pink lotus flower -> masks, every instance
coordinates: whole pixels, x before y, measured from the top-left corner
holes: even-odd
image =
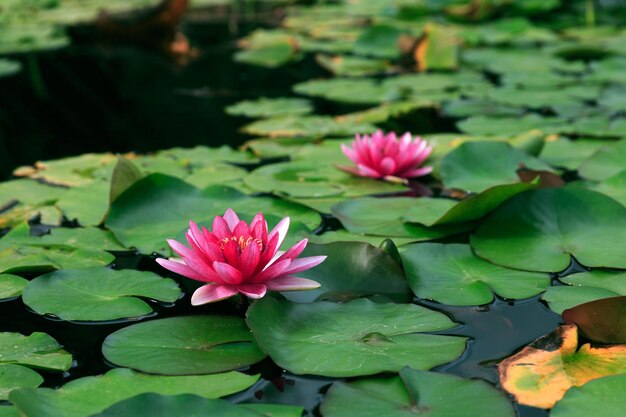
[[[431,153],[432,149],[427,142],[419,137],[412,138],[411,134],[407,132],[399,140],[394,131],[385,135],[382,131],[378,130],[371,136],[358,134],[350,147],[342,144],[341,148],[344,154],[355,163],[356,167],[337,166],[342,170],[355,175],[374,178],[393,179],[399,178],[404,179],[422,176],[429,174],[433,168],[429,166],[425,167],[419,167],[428,157]]]
[[[192,220],[186,235],[190,248],[170,238],[168,243],[174,252],[182,258],[176,259],[168,259],[160,258],[156,260],[164,268],[189,278],[208,283],[195,291],[191,299],[191,305],[199,305],[219,301],[240,293],[255,299],[263,297],[267,290],[282,291],[313,289],[320,287],[320,283],[293,275],[311,268],[321,263],[327,256],[315,256],[296,259],[306,247],[307,239],[302,240],[285,252],[278,251],[288,231],[290,219],[285,216],[268,235],[268,227],[262,213],[258,213],[249,225],[240,219],[232,209],[228,209],[223,217],[217,215],[213,221],[212,232],[205,228],[200,229]]]

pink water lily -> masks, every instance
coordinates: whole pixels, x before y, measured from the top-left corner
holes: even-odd
[[[186,235],[190,247],[170,238],[167,242],[174,252],[182,258],[160,259],[155,260],[163,267],[178,274],[207,284],[197,289],[192,296],[191,305],[199,305],[219,301],[240,293],[248,297],[256,299],[263,297],[267,290],[284,291],[314,289],[321,285],[315,281],[293,275],[322,263],[326,257],[320,256],[297,258],[307,246],[307,239],[303,239],[285,252],[278,251],[289,229],[290,217],[284,217],[270,233],[262,212],[258,213],[249,225],[240,219],[232,209],[228,209],[224,215],[215,217],[211,231],[205,228],[200,229],[192,220]]]
[[[357,166],[338,166],[338,168],[352,174],[366,177],[388,179],[407,179],[427,175],[434,169],[430,166],[420,167],[432,152],[432,147],[424,140],[419,137],[414,138],[408,131],[399,140],[395,132],[384,134],[380,129],[370,136],[357,134],[355,139],[352,143],[352,147],[342,144],[341,148],[343,152]]]

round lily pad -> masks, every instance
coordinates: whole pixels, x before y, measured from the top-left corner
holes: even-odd
[[[491,141],[483,142],[465,142],[444,157],[439,166],[439,172],[446,187],[467,190],[474,192],[480,192],[497,185],[521,182],[516,171],[522,166],[536,170],[551,170],[549,166],[520,149],[515,148],[505,142]]]
[[[262,97],[255,100],[247,100],[239,102],[226,108],[226,112],[230,115],[252,117],[269,117],[291,115],[301,115],[313,112],[313,106],[309,100],[302,98],[292,98],[288,97],[270,98]]]
[[[613,176],[626,169],[626,140],[623,139],[618,142],[613,144],[607,145],[601,148],[585,161],[582,164],[579,169],[579,172],[582,177],[595,180],[605,180]]]
[[[471,245],[478,255],[493,263],[512,268],[526,270],[556,272],[564,270],[570,264],[570,256],[574,256],[581,264],[590,267],[607,267],[626,268],[626,259],[623,255],[626,251],[626,208],[610,198],[589,190],[573,188],[550,188],[530,191],[520,194],[504,203],[483,222],[471,239]]]
[[[512,299],[519,299],[531,297],[544,291],[550,284],[550,277],[546,274],[507,269],[490,263],[474,255],[469,245],[461,244],[420,243],[408,246],[401,254],[408,282],[417,297],[431,299],[444,304],[464,306],[486,304],[492,301],[495,293],[502,297]]]
[[[258,376],[252,376],[234,372],[223,373],[214,375],[188,376],[166,376],[142,374],[123,368],[116,368],[103,375],[86,377],[71,381],[58,389],[42,388],[25,388],[13,390],[8,397],[22,415],[45,417],[88,417],[101,412],[112,405],[129,398],[145,393],[153,393],[167,395],[194,394],[211,399],[233,394],[249,387],[258,380]]]
[[[260,361],[265,355],[258,347],[251,333],[242,319],[234,317],[202,316],[171,317],[169,318],[136,324],[117,331],[106,338],[102,347],[102,351],[106,359],[114,364],[154,374],[173,375],[186,375],[215,373],[240,368]]]
[[[378,417],[382,416],[405,417],[421,416],[436,417],[458,417],[461,409],[463,415],[482,416],[514,417],[516,414],[512,405],[505,395],[484,381],[465,379],[446,374],[403,368],[398,376],[364,379],[353,382],[336,382],[330,389],[321,407],[324,417]]]
[[[443,314],[410,304],[378,304],[365,299],[358,299],[342,304],[327,302],[300,304],[266,297],[252,305],[248,311],[247,321],[262,349],[280,366],[296,374],[307,374],[340,377],[367,375],[388,371],[397,371],[406,365],[419,369],[429,369],[457,358],[465,349],[466,338],[462,337],[425,334],[421,333],[453,328],[455,324]]]
[[[161,277],[153,273],[133,270],[122,270],[118,271],[106,268],[92,268],[79,270],[60,270],[39,277],[31,281],[23,292],[23,302],[39,314],[52,314],[64,320],[98,321],[145,316],[153,311],[150,305],[135,296],[139,296],[166,302],[175,302],[180,295],[180,289],[174,280]]]
[[[569,390],[562,399],[553,408],[550,413],[550,417],[587,417],[594,414],[600,412],[603,417],[620,417],[624,414],[624,410],[626,406],[626,400],[623,395],[626,390],[626,374],[620,375],[610,376],[591,381],[580,387],[574,387]]]

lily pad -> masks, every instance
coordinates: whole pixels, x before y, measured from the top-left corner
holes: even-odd
[[[398,302],[405,302],[410,301],[410,292],[400,266],[387,254],[382,250],[365,243],[347,242],[335,242],[321,245],[309,243],[302,256],[328,256],[324,262],[314,268],[298,273],[298,276],[314,280],[321,284],[320,288],[312,290],[282,293],[288,300],[298,302],[331,301],[344,301],[364,297],[371,297]]]
[[[39,332],[35,332],[28,336],[17,333],[2,332],[0,335],[0,364],[11,363],[44,370],[53,371],[66,371],[71,367],[72,361],[72,357],[69,353],[62,349],[62,347],[57,341],[47,334]]]
[[[174,302],[180,297],[180,290],[174,280],[162,277],[150,272],[127,270],[118,271],[107,268],[89,268],[87,269],[63,269],[36,278],[29,283],[22,295],[25,304],[39,314],[52,314],[64,320],[91,321],[100,321],[139,317],[152,313],[151,305],[135,297],[139,296],[166,302]]]
[[[576,325],[566,325],[543,337],[538,339],[520,352],[506,359],[499,364],[500,382],[505,390],[512,394],[518,403],[541,408],[552,408],[556,402],[563,398],[567,390],[574,386],[581,386],[592,380],[602,377],[626,372],[626,345],[615,345],[604,347],[593,347],[587,343],[578,348],[578,334]]]
[[[171,375],[190,375],[216,373],[235,369],[255,363],[264,358],[264,353],[260,351],[251,333],[243,320],[235,317],[193,316],[184,316],[150,321],[129,326],[112,333],[105,339],[102,349],[104,357],[113,364],[154,374]]]
[[[550,284],[550,278],[548,274],[528,272],[508,269],[487,262],[475,256],[469,245],[458,244],[421,243],[408,246],[401,254],[408,281],[413,291],[418,297],[431,299],[444,304],[464,306],[486,304],[494,300],[494,293],[502,297],[510,299],[519,299],[532,297],[544,291]]]
[[[449,188],[454,188],[476,192],[481,192],[494,186],[520,182],[517,171],[521,166],[536,170],[552,170],[549,166],[523,151],[515,148],[506,143],[494,141],[470,142],[464,143],[444,157],[439,166],[439,172],[445,185]]]
[[[559,279],[568,286],[557,286],[549,287],[542,299],[549,303],[550,309],[560,314],[565,310],[594,300],[619,296],[626,296],[626,272],[592,270],[592,271],[569,275]]]
[[[566,168],[572,170],[576,170],[582,163],[582,162],[590,157],[607,142],[595,139],[591,140],[579,139],[574,141],[563,137],[557,137],[552,140],[547,140],[540,156],[543,161],[553,166]]]
[[[0,400],[7,400],[10,392],[13,389],[26,387],[35,388],[42,384],[45,380],[36,372],[23,366],[11,364],[0,364]]]
[[[313,109],[312,103],[308,99],[284,97],[276,98],[268,98],[262,97],[255,100],[247,100],[239,102],[226,108],[226,112],[231,115],[251,117],[254,118],[261,117],[265,118],[270,117],[292,115],[302,115],[311,113]]]
[[[563,311],[562,315],[566,324],[575,324],[578,328],[583,336],[590,340],[595,342],[611,344],[618,343],[626,344],[626,296],[607,298],[585,303]]]
[[[453,375],[403,368],[398,376],[367,379],[350,382],[337,382],[332,385],[321,407],[324,417],[351,417],[357,415],[361,417],[378,417],[382,416],[405,417],[415,416],[434,417],[449,417],[458,416],[461,409],[465,415],[511,417],[516,415],[511,403],[502,393],[484,381],[465,379]],[[471,397],[476,401],[467,401]]]
[[[393,101],[402,98],[400,91],[397,87],[389,87],[381,85],[371,79],[350,79],[337,78],[326,80],[312,80],[297,84],[293,88],[294,92],[305,95],[324,98],[331,101],[356,104],[373,104],[377,105],[386,101]]]
[[[101,412],[112,405],[132,397],[145,393],[152,393],[166,395],[192,394],[211,399],[233,394],[249,387],[258,380],[258,376],[251,376],[233,372],[212,375],[192,376],[160,376],[141,374],[128,369],[116,368],[103,375],[86,377],[71,381],[59,389],[41,388],[36,389],[26,388],[13,390],[8,397],[22,415],[46,417],[87,417]]]
[[[359,77],[382,74],[390,71],[391,67],[388,61],[383,59],[369,58],[344,55],[336,55],[316,54],[316,61],[320,65],[337,76],[354,77]]]
[[[140,180],[123,193],[117,200],[112,203],[108,219],[106,224],[126,247],[135,247],[143,253],[169,253],[165,239],[180,237],[187,228],[190,218],[197,222],[211,222],[216,215],[222,215],[229,207],[236,211],[253,215],[260,211],[267,215],[275,214],[281,217],[290,216],[292,220],[301,222],[312,229],[318,226],[320,219],[317,213],[300,205],[268,197],[250,197],[234,189],[222,186],[211,186],[202,191],[178,179],[158,174],[152,174]]]
[[[370,26],[361,33],[353,45],[353,52],[357,54],[382,58],[397,58],[400,54],[400,50],[398,47],[398,39],[403,31],[391,25],[379,24]]]
[[[600,181],[605,180],[617,174],[626,169],[626,140],[622,140],[616,143],[604,146],[595,153],[580,166],[579,171],[580,175],[585,178]]]
[[[257,121],[249,124],[243,127],[242,131],[252,135],[274,137],[317,137],[353,135],[359,132],[376,130],[374,125],[363,123],[358,124],[346,122],[332,116],[306,115],[304,116],[294,116],[274,117]]]
[[[626,169],[612,177],[606,180],[601,183],[591,187],[595,191],[599,192],[608,196],[614,199],[620,203],[624,206],[626,206]]]
[[[567,126],[567,122],[557,117],[542,117],[535,114],[531,114],[521,117],[504,117],[474,116],[457,123],[457,127],[463,132],[474,135],[503,135],[510,136],[533,129],[539,129],[547,133],[556,133],[563,130],[563,126]]]
[[[248,311],[247,321],[262,349],[281,367],[293,373],[341,377],[369,375],[387,371],[399,371],[404,365],[424,370],[448,362],[458,357],[465,349],[466,337],[432,335],[420,333],[449,329],[456,325],[444,315],[412,304],[378,304],[365,299],[360,299],[341,304],[326,302],[302,304],[265,297],[252,305]]]
[[[29,282],[25,279],[16,275],[6,274],[0,274],[0,301],[4,299],[17,297],[21,295],[23,290]]]
[[[604,377],[589,382],[580,387],[574,387],[569,390],[562,399],[553,408],[549,414],[553,417],[586,417],[601,410],[602,417],[622,417],[626,403],[623,394],[626,389],[626,375],[616,375],[614,376]]]
[[[572,188],[554,188],[529,191],[510,199],[489,216],[471,237],[471,245],[479,256],[502,266],[518,269],[551,272],[563,271],[570,264],[570,256],[574,256],[582,264],[589,267],[607,267],[626,268],[626,258],[622,255],[626,249],[626,208],[608,197],[588,190]]]

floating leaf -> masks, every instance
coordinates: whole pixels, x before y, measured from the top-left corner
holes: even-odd
[[[494,141],[470,142],[464,143],[444,157],[439,166],[439,172],[446,187],[479,192],[498,185],[520,182],[517,171],[521,166],[536,170],[548,170],[552,168],[523,151],[515,148],[506,143]]]
[[[12,364],[0,364],[0,400],[7,400],[11,390],[18,388],[28,387],[35,388],[44,382],[44,379],[36,372],[26,367]]]
[[[297,302],[330,301],[346,301],[352,299],[364,297],[374,297],[388,299],[398,302],[406,302],[410,300],[410,293],[401,268],[391,257],[381,250],[365,243],[347,242],[334,242],[329,244],[318,245],[309,243],[302,256],[329,256],[323,263],[313,268],[297,274],[298,276],[314,280],[321,284],[320,288],[312,290],[282,293],[288,300]]]
[[[359,132],[376,130],[374,126],[369,124],[354,124],[341,121],[339,119],[329,116],[323,116],[311,115],[309,116],[295,116],[275,117],[254,122],[243,127],[241,131],[253,135],[275,137],[316,137],[353,135]]]
[[[331,387],[321,407],[321,411],[325,417],[351,417],[357,415],[361,417],[378,417],[382,416],[407,417],[418,415],[433,417],[445,417],[458,416],[461,409],[465,415],[511,417],[515,416],[515,412],[511,404],[505,396],[489,384],[480,380],[463,379],[453,375],[433,372],[419,371],[404,367],[398,376],[364,379],[352,382],[335,382]],[[476,401],[468,401],[469,397]]]
[[[448,362],[456,358],[464,351],[466,338],[425,334],[419,333],[448,329],[455,326],[445,315],[412,304],[377,304],[365,299],[360,299],[341,304],[326,302],[317,302],[309,304],[301,304],[265,297],[252,305],[248,311],[247,321],[261,347],[279,366],[297,374],[307,374],[340,377],[367,375],[388,371],[397,371],[407,365],[419,369],[429,369],[434,366]]]
[[[312,103],[308,99],[287,97],[271,98],[262,97],[255,100],[245,100],[237,103],[226,108],[226,112],[231,115],[238,116],[243,116],[255,118],[263,118],[279,116],[294,115],[302,115],[311,113],[313,109]]]
[[[316,60],[319,65],[331,72],[336,76],[359,77],[387,73],[390,69],[390,65],[388,61],[381,59],[358,57],[346,55],[336,55],[332,56],[323,54],[316,54]]]
[[[556,272],[564,270],[570,264],[570,256],[574,256],[582,264],[589,267],[607,267],[626,268],[626,258],[622,255],[626,249],[626,208],[608,197],[588,190],[571,188],[550,188],[530,191],[519,195],[507,201],[486,219],[471,238],[472,247],[479,256],[493,263],[517,269]]]
[[[601,411],[602,417],[622,417],[626,404],[623,394],[626,389],[626,375],[616,375],[597,379],[587,383],[580,387],[572,387],[565,395],[553,408],[550,413],[550,417],[587,417]]]
[[[626,168],[625,170],[608,179],[601,183],[591,187],[595,191],[599,192],[608,196],[614,199],[626,207]]]
[[[520,299],[532,297],[544,291],[550,284],[550,277],[546,274],[513,270],[504,268],[487,262],[475,256],[469,245],[458,244],[421,243],[408,246],[402,253],[403,264],[409,284],[416,295],[421,298],[431,299],[444,304],[455,305],[478,305],[490,303],[494,298],[494,293],[502,297],[510,299]]]
[[[455,30],[451,27],[433,23],[428,23],[424,28],[424,32],[417,45],[415,52],[415,58],[417,65],[419,71],[436,70],[454,70],[458,68],[459,40]]]
[[[398,46],[398,40],[403,31],[391,25],[377,24],[368,27],[360,33],[353,45],[353,52],[356,54],[384,58],[397,58],[400,54],[400,50]]]
[[[592,380],[602,377],[626,372],[626,345],[616,345],[605,347],[593,347],[589,344],[584,344],[577,351],[578,343],[578,333],[575,325],[567,325],[560,327],[552,333],[538,339],[520,352],[506,359],[499,364],[500,382],[503,388],[513,395],[518,403],[541,408],[550,408],[565,395],[566,391],[574,386],[580,386]]]
[[[399,89],[395,86],[391,88],[379,84],[375,81],[371,79],[346,79],[337,78],[326,80],[314,80],[308,81],[294,85],[293,89],[295,93],[311,96],[324,98],[328,100],[356,104],[373,104],[378,105],[382,102],[396,100],[401,98]]]
[[[506,135],[510,136],[533,129],[539,129],[547,133],[556,133],[562,130],[562,126],[567,125],[567,123],[561,119],[556,117],[542,117],[535,114],[531,114],[521,117],[505,117],[475,116],[461,121],[457,123],[457,127],[463,132],[474,135]]]
[[[150,272],[127,270],[118,271],[107,268],[74,269],[65,269],[41,276],[31,281],[26,288],[22,296],[25,304],[39,314],[52,314],[64,320],[97,321],[139,317],[152,313],[152,306],[136,297],[139,296],[166,302],[175,302],[180,295],[180,290],[174,280],[162,277]]]
[[[28,389],[17,389],[12,391],[9,398],[22,415],[45,417],[87,417],[101,412],[112,405],[132,397],[145,393],[168,395],[193,394],[212,399],[235,393],[247,388],[258,380],[258,376],[251,376],[233,372],[212,375],[192,376],[159,376],[137,373],[128,369],[118,368],[109,371],[105,375],[85,377],[70,382],[56,390],[48,388]]]
[[[600,181],[605,180],[625,170],[626,170],[626,140],[622,140],[616,143],[604,146],[594,153],[590,158],[583,162],[578,171],[582,177]]]
[[[105,339],[102,349],[105,358],[114,364],[154,374],[173,375],[190,375],[214,373],[232,370],[258,362],[266,356],[259,349],[251,333],[243,320],[235,317],[187,316],[155,320],[128,326],[113,333]]]
[[[595,152],[607,142],[595,139],[591,140],[579,139],[575,141],[562,137],[554,137],[553,140],[547,140],[540,156],[543,161],[553,166],[566,168],[570,170],[574,170],[578,168],[584,160],[588,159]]]
[[[38,369],[53,371],[66,371],[71,367],[72,361],[72,357],[69,353],[62,349],[62,347],[57,341],[47,334],[39,332],[35,332],[28,336],[17,333],[1,332],[0,337],[0,364],[9,363],[22,365]]]
[[[28,283],[26,279],[15,275],[5,274],[0,274],[0,300],[21,296],[23,290]]]
[[[626,344],[626,296],[607,298],[585,303],[563,311],[562,315],[566,324],[575,324],[578,328],[583,336],[592,341],[609,344],[614,343],[619,343]]]

